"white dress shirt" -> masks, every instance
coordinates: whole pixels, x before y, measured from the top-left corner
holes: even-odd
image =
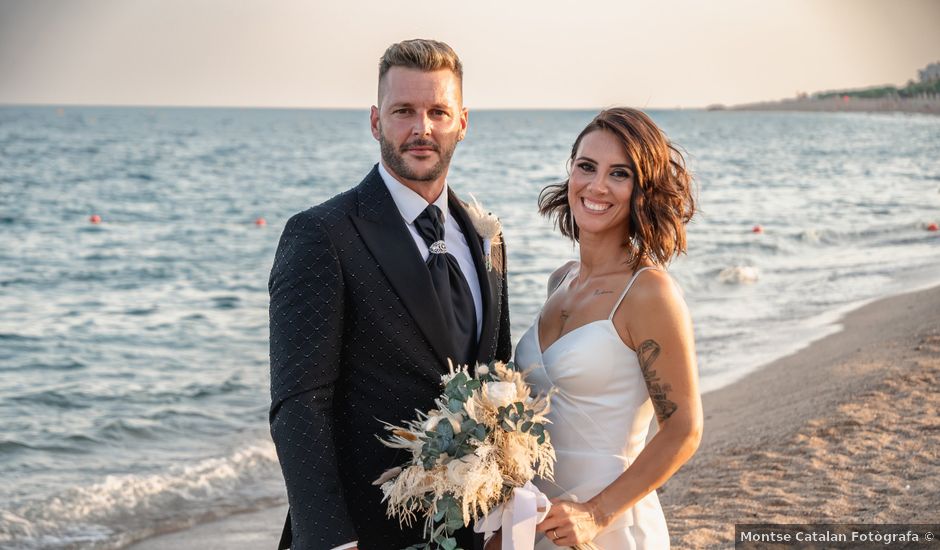
[[[479,279],[466,238],[455,218],[450,215],[448,203],[448,188],[446,183],[438,198],[433,203],[443,212],[445,232],[445,242],[448,253],[455,257],[462,273],[467,282],[473,299],[476,316],[476,331],[478,340],[482,329],[482,298]],[[425,199],[400,182],[386,170],[383,164],[379,161],[378,170],[419,251],[426,262],[429,255],[428,247],[415,227],[414,220],[430,205]],[[336,547],[330,550],[344,550],[357,547],[358,540]]]
[[[443,190],[433,204],[439,207],[444,216],[445,242],[448,253],[454,256],[464,277],[468,284],[473,300],[476,314],[477,338],[479,339],[482,327],[482,298],[478,274],[470,252],[467,240],[455,218],[449,214],[448,199],[448,187],[446,181]],[[413,238],[425,262],[430,254],[428,248],[413,222],[430,204],[415,192],[394,178],[380,161],[378,170]]]

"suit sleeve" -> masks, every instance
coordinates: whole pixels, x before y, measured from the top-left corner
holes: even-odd
[[[500,236],[504,244],[498,248],[501,250],[503,271],[502,274],[502,296],[498,329],[496,353],[495,358],[500,361],[507,362],[512,358],[512,349],[510,327],[508,274],[507,258],[505,240]]]
[[[308,213],[301,213],[289,219],[280,240],[269,280],[270,305],[271,431],[286,484],[290,509],[294,550],[329,549],[358,539],[349,516],[339,477],[334,439],[334,388],[340,374],[344,309],[344,282],[338,257],[328,237],[315,218]]]

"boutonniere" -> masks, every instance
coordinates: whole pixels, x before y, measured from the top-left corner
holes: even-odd
[[[485,263],[487,271],[492,270],[491,250],[495,240],[501,231],[501,221],[491,212],[486,212],[474,196],[470,194],[472,203],[468,204],[466,210],[476,231],[483,240],[483,246],[485,258]]]

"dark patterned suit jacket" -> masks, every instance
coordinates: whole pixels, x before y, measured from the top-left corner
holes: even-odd
[[[357,539],[362,550],[392,550],[406,547],[421,540],[421,522],[410,530],[387,518],[379,488],[371,484],[386,469],[404,463],[407,453],[385,447],[375,437],[386,435],[379,420],[395,423],[415,417],[415,409],[430,410],[441,391],[440,376],[447,371],[447,358],[454,355],[428,270],[376,167],[356,187],[289,219],[279,243],[270,278],[271,431],[286,483],[290,509],[285,535],[294,550],[325,550]],[[451,192],[448,206],[466,236],[481,285],[483,316],[478,361],[509,360],[511,354],[504,245],[493,245],[491,271],[485,270],[482,243],[456,196]],[[458,538],[462,548],[469,550],[481,543],[465,528]]]

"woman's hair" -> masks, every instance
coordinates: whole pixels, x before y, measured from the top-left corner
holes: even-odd
[[[696,208],[692,190],[692,175],[687,171],[683,156],[653,121],[643,112],[632,108],[618,107],[603,110],[580,132],[572,147],[569,163],[573,162],[583,137],[590,133],[600,130],[609,132],[620,141],[633,166],[634,186],[630,202],[630,211],[624,244],[630,249],[633,270],[638,269],[643,259],[648,258],[656,264],[664,265],[675,256],[687,250],[685,226],[691,219]],[[553,219],[563,235],[578,241],[579,231],[573,218],[568,200],[569,177],[564,182],[548,186],[541,191],[538,202],[540,213]]]

